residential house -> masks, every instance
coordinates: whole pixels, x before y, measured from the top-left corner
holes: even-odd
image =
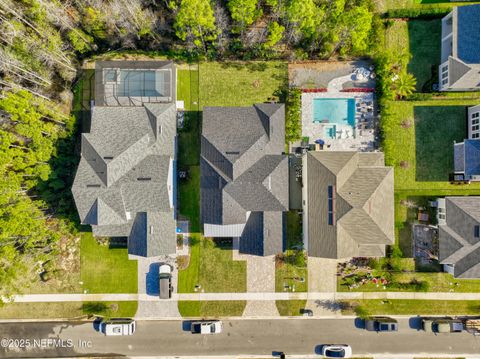
[[[356,257],[377,257],[385,255],[385,246],[394,244],[394,173],[393,168],[384,166],[384,154],[376,152],[309,151],[303,158],[303,224],[304,244],[310,256],[337,259]]]
[[[171,62],[112,62],[97,62],[95,101],[92,108],[90,129],[81,135],[81,158],[72,189],[81,223],[91,225],[94,236],[127,237],[128,254],[147,257],[175,253],[176,247],[175,194],[176,112],[173,82],[176,70]]]
[[[467,139],[460,143],[454,143],[454,180],[476,181],[480,181],[480,105],[468,108],[467,121],[467,127],[468,139]]]
[[[273,255],[284,251],[285,211],[288,211],[288,157],[284,154],[285,144],[285,112],[283,104],[257,104],[250,107],[204,107],[203,112],[203,121],[201,139],[201,217],[205,237],[216,237],[239,238],[239,252],[259,255]]]
[[[439,257],[440,263],[444,265],[444,269],[458,278],[480,278],[480,197],[475,197],[447,197],[443,199],[438,199],[438,209],[441,214],[438,218],[439,230]]]
[[[463,6],[453,8],[452,12],[442,19],[441,64],[439,67],[439,87],[441,91],[465,91],[480,90],[480,4],[475,5]]]

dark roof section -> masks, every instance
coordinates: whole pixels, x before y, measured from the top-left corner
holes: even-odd
[[[445,197],[446,211],[446,225],[439,225],[439,258],[442,264],[454,264],[454,276],[458,278],[480,278],[480,238],[475,237],[475,230],[476,226],[480,226],[480,197]]]
[[[394,213],[393,168],[384,166],[384,158],[382,153],[366,153],[334,151],[316,151],[307,153],[306,166],[306,175],[303,179],[307,192],[308,252],[310,256],[329,258],[343,258],[363,256],[381,256],[385,254],[385,245],[394,243]]]
[[[208,236],[207,225],[244,225],[240,241],[240,250],[247,253],[267,255],[281,253],[283,246],[283,212],[288,210],[288,159],[284,152],[285,129],[284,104],[258,104],[251,107],[205,107],[203,111],[203,121],[201,143],[201,218]],[[222,227],[218,227],[215,235],[221,236]]]
[[[457,26],[457,57],[466,63],[480,63],[480,4],[465,6],[461,6],[457,8],[457,19],[458,17]]]
[[[147,104],[141,107],[107,107],[95,106],[92,110],[91,133],[82,133],[82,155],[72,188],[74,198],[81,222],[90,225],[95,236],[128,237],[129,253],[146,256],[156,256],[162,254],[170,254],[175,252],[174,179],[174,168],[176,125],[176,109],[174,103],[168,104]]]

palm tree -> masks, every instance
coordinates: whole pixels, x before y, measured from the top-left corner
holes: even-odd
[[[396,79],[393,84],[395,93],[397,98],[401,99],[406,97],[410,95],[415,91],[416,87],[416,81],[415,77],[411,74],[405,71],[399,73]]]

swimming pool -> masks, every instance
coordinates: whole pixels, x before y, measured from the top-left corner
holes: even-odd
[[[350,125],[353,129],[355,126],[355,99],[348,99],[340,98],[336,99],[320,98],[313,99],[313,123]]]

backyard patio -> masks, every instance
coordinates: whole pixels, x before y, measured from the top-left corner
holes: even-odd
[[[316,84],[328,80],[325,87],[312,89],[302,88],[302,137],[310,143],[316,143],[322,145],[327,149],[336,150],[373,151],[376,147],[375,139],[378,117],[376,113],[374,92],[375,80],[374,65],[358,66],[348,65],[334,71],[328,71],[324,74],[316,76]],[[299,69],[295,73],[295,80],[299,81],[301,77]],[[309,69],[307,73],[311,73],[315,70]]]

